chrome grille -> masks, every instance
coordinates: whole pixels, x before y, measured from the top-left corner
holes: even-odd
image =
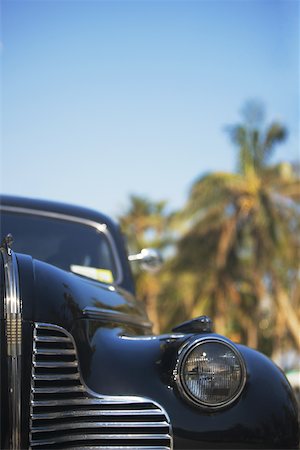
[[[172,448],[172,438],[169,420],[162,407],[148,399],[138,397],[104,396],[98,395],[87,388],[80,377],[76,347],[72,336],[64,329],[55,325],[36,323],[34,329],[32,367],[31,400],[30,445],[32,449],[70,448],[91,449],[119,449],[136,450],[140,449],[157,450],[168,450]]]

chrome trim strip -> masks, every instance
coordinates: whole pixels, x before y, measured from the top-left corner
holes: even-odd
[[[49,387],[35,388],[34,387],[34,392],[38,394],[53,394],[60,393],[81,392],[85,392],[84,387],[80,385],[77,386],[63,387],[47,388]]]
[[[87,405],[101,405],[104,403],[99,399],[91,399],[88,397],[84,398],[77,399],[57,400],[32,400],[32,406],[35,407],[57,407],[66,406]]]
[[[46,420],[54,418],[64,418],[92,416],[142,416],[152,416],[162,415],[162,412],[159,410],[143,409],[127,410],[94,410],[90,410],[74,411],[66,411],[54,413],[41,413],[33,414],[31,418],[38,419],[44,419]]]
[[[76,356],[75,351],[72,349],[36,349],[35,352],[35,354],[42,355],[46,355],[51,356],[51,355],[70,356]]]
[[[84,316],[88,318],[95,319],[103,321],[110,321],[108,322],[114,321],[118,323],[123,323],[140,326],[144,328],[152,328],[152,324],[147,321],[142,321],[137,317],[135,318],[128,314],[117,311],[111,310],[111,311],[95,307],[86,306],[82,311]]]
[[[190,403],[202,408],[207,411],[216,411],[228,406],[238,399],[242,392],[246,384],[247,374],[246,366],[243,358],[238,349],[229,341],[219,336],[199,337],[196,336],[191,338],[182,345],[178,352],[178,356],[173,374],[178,390],[182,396],[184,398]],[[181,378],[182,376],[182,367],[188,354],[196,347],[203,344],[212,343],[219,343],[229,348],[237,357],[240,363],[242,372],[241,377],[241,381],[238,389],[234,396],[227,401],[213,405],[210,405],[195,398],[187,391]]]
[[[8,245],[1,248],[4,265],[5,288],[4,295],[4,318],[6,341],[8,364],[8,371],[7,375],[8,383],[8,411],[9,417],[8,421],[9,427],[9,448],[14,449],[21,449],[21,378],[22,330],[22,304],[20,296],[18,267],[16,257]]]
[[[51,374],[53,375],[48,374],[42,375],[44,374],[34,375],[33,374],[33,379],[37,381],[56,381],[75,380],[80,380],[80,379],[79,375],[75,373],[76,374]]]
[[[80,446],[80,450],[130,450],[141,450],[141,448],[139,447],[134,446],[130,446],[130,448],[127,446],[121,446],[117,445],[119,446],[97,446],[97,448],[89,446]],[[160,446],[143,446],[143,450],[170,450],[170,447]],[[68,447],[68,450],[78,450],[78,447]]]
[[[68,430],[84,428],[97,428],[101,427],[110,428],[119,428],[117,427],[126,428],[130,428],[134,427],[141,428],[164,428],[170,425],[166,422],[94,422],[86,421],[88,422],[73,423],[75,422],[67,423],[63,423],[53,426],[35,427],[31,428],[33,433],[44,432],[54,432],[60,430]]]
[[[128,447],[128,445],[122,445],[114,446],[116,445],[104,446],[93,447],[82,445],[78,448],[79,447],[68,447],[68,450],[79,450],[80,447],[80,450],[141,450],[141,447],[137,447],[133,446]],[[170,447],[158,447],[148,446],[148,445],[143,447],[143,450],[170,450]]]
[[[64,436],[56,436],[52,439],[48,439],[37,441],[31,444],[33,446],[39,445],[39,446],[43,445],[47,445],[66,442],[73,441],[98,440],[149,440],[160,439],[158,440],[170,439],[170,434],[150,434],[152,435],[144,434],[96,434],[90,433],[92,434],[80,434]],[[129,445],[127,446],[128,450],[131,450]],[[142,447],[139,448],[142,450]]]
[[[35,337],[41,336],[43,329],[48,332],[52,330],[57,334],[62,332],[74,349],[76,359],[77,355],[76,345],[73,336],[63,328],[55,325],[39,323],[35,325],[33,347],[33,360],[32,371],[30,443],[31,448],[70,442],[68,448],[74,446],[73,442],[77,441],[81,448],[90,448],[90,442],[99,440],[99,445],[93,444],[100,449],[126,448],[132,450],[136,447],[140,450],[150,448],[154,450],[164,449],[169,450],[173,448],[172,430],[169,418],[164,409],[158,404],[150,399],[139,397],[105,396],[91,391],[85,384],[80,375],[79,364],[71,375],[78,375],[80,384],[75,385],[80,388],[78,395],[69,383],[65,386],[51,386],[51,380],[56,378],[48,378],[47,383],[42,379],[44,385],[35,385],[36,377],[43,375],[35,372],[40,363],[37,359],[40,355],[37,351],[38,342]],[[74,398],[55,398],[55,393],[68,395],[69,390],[78,396]],[[57,371],[61,366],[60,361],[50,363],[52,368],[56,366]],[[59,419],[69,419],[65,424]],[[83,434],[78,433],[75,429],[82,430]],[[95,423],[88,418],[94,417]],[[116,429],[115,434],[109,429]],[[145,443],[152,440],[149,446]],[[38,398],[42,394],[42,399]],[[48,394],[48,399],[44,396]],[[52,353],[49,358],[53,357]]]
[[[58,342],[61,343],[68,343],[69,341],[69,339],[67,338],[51,336],[37,336],[36,338],[36,342],[56,343]]]
[[[122,446],[124,445],[118,446],[100,446],[94,447],[81,445],[80,447],[68,447],[68,450],[119,450],[141,450],[141,448],[136,446],[132,446],[128,447],[128,445]],[[170,447],[160,446],[143,446],[143,450],[170,450]]]
[[[103,233],[107,238],[111,246],[112,251],[116,265],[117,273],[117,277],[114,281],[115,284],[119,284],[123,280],[123,276],[122,267],[116,245],[112,236],[108,229],[106,224],[96,222],[91,220],[78,217],[61,213],[28,208],[3,205],[0,204],[0,210],[15,213],[40,216],[49,218],[62,220],[85,225],[95,229],[99,232]]]
[[[33,363],[34,367],[41,368],[73,368],[78,367],[78,365],[77,361],[63,362],[59,362],[61,361],[57,362],[35,362]]]
[[[117,405],[145,403],[146,400],[147,400],[147,403],[157,404],[154,401],[147,399],[142,399],[140,402],[140,398],[132,397],[122,397],[122,396],[115,398],[116,397],[106,398],[101,396],[97,396],[99,397],[93,398],[87,397],[79,399],[65,399],[53,400],[47,401],[49,400],[44,400],[34,401],[35,406],[69,406],[82,405],[80,404],[87,405]],[[157,410],[161,413],[161,409]],[[158,408],[162,408],[161,406]]]

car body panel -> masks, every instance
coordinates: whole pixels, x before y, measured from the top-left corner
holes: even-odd
[[[180,350],[187,342],[197,337],[218,337],[213,333],[172,333],[156,336],[151,333],[151,327],[142,304],[135,299],[132,279],[123,240],[116,225],[104,216],[74,207],[6,197],[2,204],[4,209],[10,206],[14,208],[32,209],[63,213],[69,215],[81,214],[87,220],[98,220],[108,226],[117,246],[124,276],[120,283],[108,284],[100,283],[58,268],[44,262],[33,259],[30,255],[16,254],[22,305],[22,421],[21,432],[23,448],[29,447],[32,437],[30,421],[32,398],[32,380],[34,353],[33,339],[37,324],[49,324],[60,328],[71,335],[77,355],[82,385],[91,397],[126,398],[146,399],[161,407],[170,422],[173,436],[172,441],[175,449],[229,448],[296,448],[298,444],[297,406],[290,386],[283,373],[270,360],[260,353],[244,346],[236,345],[245,362],[246,370],[246,383],[242,393],[231,405],[220,410],[209,410],[191,404],[182,397],[175,381],[175,370]],[[2,381],[1,402],[1,447],[11,448],[4,430],[9,426],[5,413],[8,394],[5,388],[7,384],[7,357],[4,343],[5,311],[1,310],[1,317],[1,377]],[[0,264],[1,299],[5,288],[3,264]]]

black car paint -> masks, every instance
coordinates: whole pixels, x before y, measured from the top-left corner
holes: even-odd
[[[298,441],[297,409],[290,386],[281,371],[265,356],[244,346],[237,346],[244,358],[247,369],[247,383],[241,396],[232,406],[218,411],[210,412],[189,404],[181,396],[177,390],[173,375],[179,349],[187,339],[191,339],[194,335],[174,333],[153,337],[147,325],[147,318],[140,303],[135,300],[133,283],[123,243],[117,226],[101,215],[101,221],[107,223],[120,251],[124,277],[120,285],[113,288],[62,270],[24,255],[17,254],[23,310],[23,332],[24,338],[23,378],[30,377],[31,363],[31,338],[33,322],[53,323],[63,327],[73,335],[77,346],[81,371],[85,384],[95,392],[108,395],[136,395],[150,398],[163,406],[170,418],[174,435],[174,449],[226,448],[297,448]],[[23,207],[43,209],[55,208],[69,214],[79,214],[93,220],[100,220],[97,214],[92,216],[85,210],[40,202],[18,201]],[[23,399],[23,443],[27,442],[28,438],[29,390],[29,382],[28,389],[24,388]],[[99,308],[98,318],[83,313],[87,307]],[[126,317],[134,317],[134,321],[126,321]],[[5,438],[0,445],[5,447]],[[1,275],[1,287],[4,282]]]

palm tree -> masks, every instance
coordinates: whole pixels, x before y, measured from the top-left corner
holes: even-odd
[[[135,195],[131,195],[128,209],[119,218],[121,227],[128,239],[128,246],[131,253],[137,253],[143,248],[151,247],[162,250],[168,245],[169,241],[167,234],[168,226],[168,215],[166,212],[166,201],[154,202],[145,197]],[[159,332],[160,326],[160,319],[158,311],[157,298],[160,291],[161,282],[160,281],[160,275],[141,271],[136,266],[134,272],[138,298],[144,301],[149,317],[153,324],[153,328],[154,332]]]
[[[180,216],[187,225],[187,230],[178,243],[178,257],[174,263],[177,271],[182,272],[191,271],[199,277],[198,292],[195,298],[211,298],[210,308],[215,318],[216,328],[219,332],[229,332],[234,328],[246,329],[248,345],[257,346],[257,329],[261,318],[269,306],[268,317],[269,322],[278,320],[278,314],[274,314],[274,310],[279,311],[284,318],[290,334],[299,347],[300,319],[296,299],[292,301],[289,290],[290,282],[299,276],[299,202],[300,198],[299,183],[299,175],[293,165],[289,163],[271,164],[271,158],[277,145],[286,138],[286,128],[278,122],[273,122],[264,130],[262,126],[262,110],[250,104],[244,112],[244,121],[229,128],[230,136],[237,150],[237,163],[238,169],[236,173],[214,173],[201,176],[193,184],[187,204]]]

